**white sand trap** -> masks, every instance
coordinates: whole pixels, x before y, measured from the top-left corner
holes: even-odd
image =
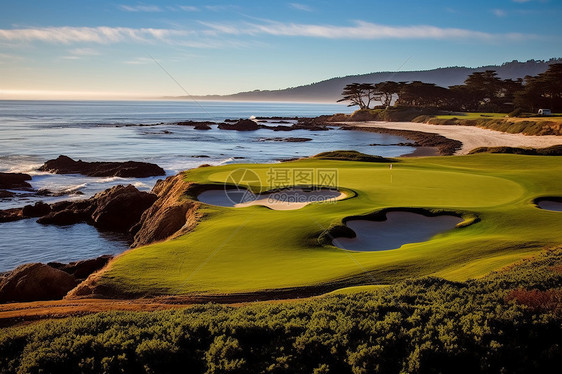
[[[246,190],[240,189],[238,190],[207,190],[198,195],[197,199],[202,202],[207,204],[228,207],[235,207],[240,208],[255,205],[261,205],[276,210],[292,210],[299,209],[309,204],[317,202],[334,202],[344,198],[348,195],[337,190],[320,189],[318,190],[293,189],[287,189],[274,192],[256,195]]]
[[[543,200],[539,202],[538,201],[537,206],[542,209],[553,211],[562,212],[562,201],[547,200]]]
[[[459,223],[463,221],[462,218],[450,215],[444,215],[429,217],[415,213],[400,211],[387,212],[385,221],[357,220],[350,220],[345,224],[357,234],[356,238],[334,238],[333,245],[343,249],[357,251],[380,251],[400,248],[404,244],[421,242],[426,241],[437,234],[452,229]]]

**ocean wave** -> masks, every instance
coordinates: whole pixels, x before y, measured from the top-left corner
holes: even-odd
[[[218,165],[223,165],[228,163],[234,161],[234,159],[235,158],[231,157],[229,158],[228,158],[224,160],[219,161],[214,164]]]

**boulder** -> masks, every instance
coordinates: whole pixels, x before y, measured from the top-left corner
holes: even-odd
[[[194,126],[194,129],[197,130],[209,130],[212,128],[209,125],[205,124],[201,124]]]
[[[0,302],[15,302],[45,300],[61,299],[72,289],[76,286],[75,277],[63,271],[41,263],[32,263],[19,266],[0,282]]]
[[[0,190],[0,198],[10,198],[15,196],[15,193],[8,191],[4,190]]]
[[[165,171],[156,164],[141,162],[130,161],[122,162],[85,162],[80,160],[76,161],[67,156],[61,155],[56,159],[47,161],[39,170],[60,174],[80,174],[95,177],[109,177],[142,178],[165,175]]]
[[[21,208],[11,208],[13,209],[0,210],[0,222],[10,222],[19,220],[24,218],[23,213]]]
[[[22,210],[23,216],[28,217],[41,217],[46,215],[50,213],[51,209],[50,205],[43,202],[38,202],[33,205],[28,205],[24,206]]]
[[[71,262],[67,264],[55,262],[48,263],[48,265],[52,267],[63,271],[74,276],[74,278],[78,280],[82,280],[88,277],[88,276],[101,269],[114,257],[110,255],[104,255],[97,258],[79,261]]]
[[[67,225],[83,222],[91,224],[98,228],[111,231],[120,232],[128,232],[132,226],[139,222],[142,213],[152,205],[156,199],[156,195],[146,192],[141,192],[132,185],[118,185],[97,194],[89,199],[73,202],[60,202],[51,205],[51,212],[41,218],[36,222],[44,224]]]
[[[259,129],[260,125],[254,121],[252,120],[246,119],[242,119],[237,122],[233,124],[222,123],[218,125],[218,128],[224,130],[248,131],[254,131]]]
[[[96,195],[92,199],[95,201],[96,207],[91,216],[94,226],[98,228],[103,229],[120,232],[126,232],[139,221],[143,212],[149,208],[157,199],[156,195],[149,193],[140,191],[131,185],[126,186],[118,185]]]
[[[32,179],[31,175],[20,173],[5,173],[1,172],[0,175],[0,189],[24,189],[28,190],[32,187],[27,181]]]

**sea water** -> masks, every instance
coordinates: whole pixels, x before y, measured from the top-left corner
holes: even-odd
[[[215,124],[210,131],[196,130],[190,126],[177,126],[178,121],[222,121],[229,119],[260,117],[313,117],[318,115],[351,112],[346,106],[334,104],[168,101],[0,101],[0,171],[29,173],[33,178],[31,184],[34,189],[47,189],[54,192],[73,192],[68,195],[56,197],[25,196],[0,200],[0,209],[19,207],[41,200],[48,202],[85,198],[117,184],[132,184],[141,190],[149,191],[160,177],[135,179],[123,178],[95,178],[78,175],[59,175],[36,171],[44,162],[63,154],[77,160],[92,161],[125,161],[129,160],[151,162],[163,167],[168,176],[204,164],[252,163],[275,162],[290,158],[308,156],[326,151],[344,149],[390,157],[412,152],[415,148],[404,146],[371,146],[371,144],[393,144],[405,142],[404,138],[380,134],[334,129],[327,131],[296,130],[288,132],[276,132],[264,129],[247,132],[219,130]],[[53,260],[68,261],[105,254],[117,253],[127,248],[127,243],[123,238],[100,236],[94,228],[82,226],[76,229],[52,227],[46,230],[32,220],[24,223],[0,224],[0,271],[9,270],[22,263]],[[296,143],[270,140],[285,137],[310,138],[308,142]],[[35,238],[35,232],[41,232],[41,242]],[[267,125],[279,125],[278,121],[272,120]]]

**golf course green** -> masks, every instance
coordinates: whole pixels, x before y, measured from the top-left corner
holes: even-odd
[[[130,250],[119,256],[96,279],[97,284],[119,295],[219,295],[320,287],[330,290],[365,285],[384,285],[411,278],[432,275],[455,281],[479,277],[532,254],[545,247],[562,242],[562,213],[537,208],[533,201],[542,196],[562,196],[562,157],[530,156],[502,154],[478,154],[468,156],[448,157],[402,158],[387,162],[368,162],[310,159],[274,164],[240,164],[192,169],[184,173],[185,180],[200,185],[222,186],[237,169],[247,169],[259,176],[242,185],[256,193],[268,190],[268,176],[277,169],[337,170],[338,190],[346,193],[346,199],[309,204],[297,210],[274,210],[263,206],[225,207],[200,204],[201,219],[194,230],[178,238]],[[345,251],[319,239],[329,229],[342,224],[344,218],[373,214],[381,209],[422,208],[434,214],[441,212],[456,214],[464,219],[456,228],[436,235],[427,241],[407,244],[397,249],[371,252]]]

